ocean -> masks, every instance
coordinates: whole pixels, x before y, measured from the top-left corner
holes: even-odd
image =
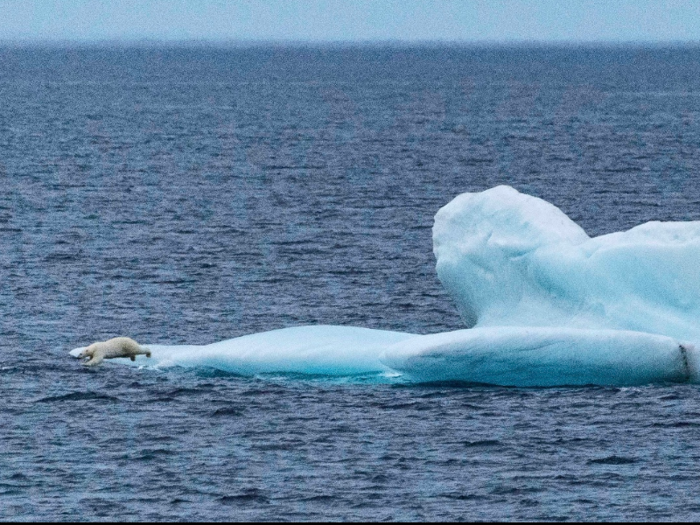
[[[436,276],[431,233],[435,213],[457,195],[506,184],[556,205],[594,237],[647,222],[700,220],[700,47],[363,45],[288,46],[122,45],[3,45],[0,56],[0,520],[175,520],[384,520],[699,520],[700,390],[697,385],[678,384],[619,387],[510,388],[457,383],[381,384],[364,378],[275,373],[244,377],[208,367],[153,369],[106,363],[91,370],[69,356],[68,350],[120,335],[156,344],[204,344],[284,327],[333,324],[428,334],[466,327]]]

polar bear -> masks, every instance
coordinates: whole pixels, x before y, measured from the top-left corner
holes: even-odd
[[[142,347],[135,341],[128,337],[116,337],[103,342],[95,342],[84,349],[76,356],[80,359],[91,358],[82,364],[91,367],[99,364],[105,359],[128,357],[134,362],[136,355],[144,354],[150,358],[152,352],[146,347]]]

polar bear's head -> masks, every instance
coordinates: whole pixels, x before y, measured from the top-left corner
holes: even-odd
[[[77,357],[78,359],[82,359],[90,357],[90,358],[93,357],[96,347],[94,342],[93,344],[85,348],[79,353]]]

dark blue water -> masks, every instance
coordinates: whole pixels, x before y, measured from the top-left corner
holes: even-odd
[[[109,363],[88,371],[66,353],[71,348],[122,334],[153,343],[203,344],[255,332],[304,324],[340,324],[426,333],[462,328],[460,318],[435,276],[431,237],[432,215],[457,194],[506,184],[552,202],[594,235],[624,229],[648,220],[700,220],[700,48],[275,47],[261,48],[2,48],[0,53],[0,520],[368,520],[699,519],[700,388],[686,385],[610,388],[513,389],[446,385],[399,386],[302,376],[235,377],[210,370],[141,370]]]

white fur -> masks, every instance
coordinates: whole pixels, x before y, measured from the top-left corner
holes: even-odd
[[[93,366],[97,365],[105,359],[129,357],[134,362],[136,355],[144,354],[148,357],[151,357],[151,353],[148,348],[140,346],[137,342],[130,338],[126,337],[116,337],[103,342],[96,342],[83,349],[78,355],[79,359],[91,358],[82,364],[88,366]]]

